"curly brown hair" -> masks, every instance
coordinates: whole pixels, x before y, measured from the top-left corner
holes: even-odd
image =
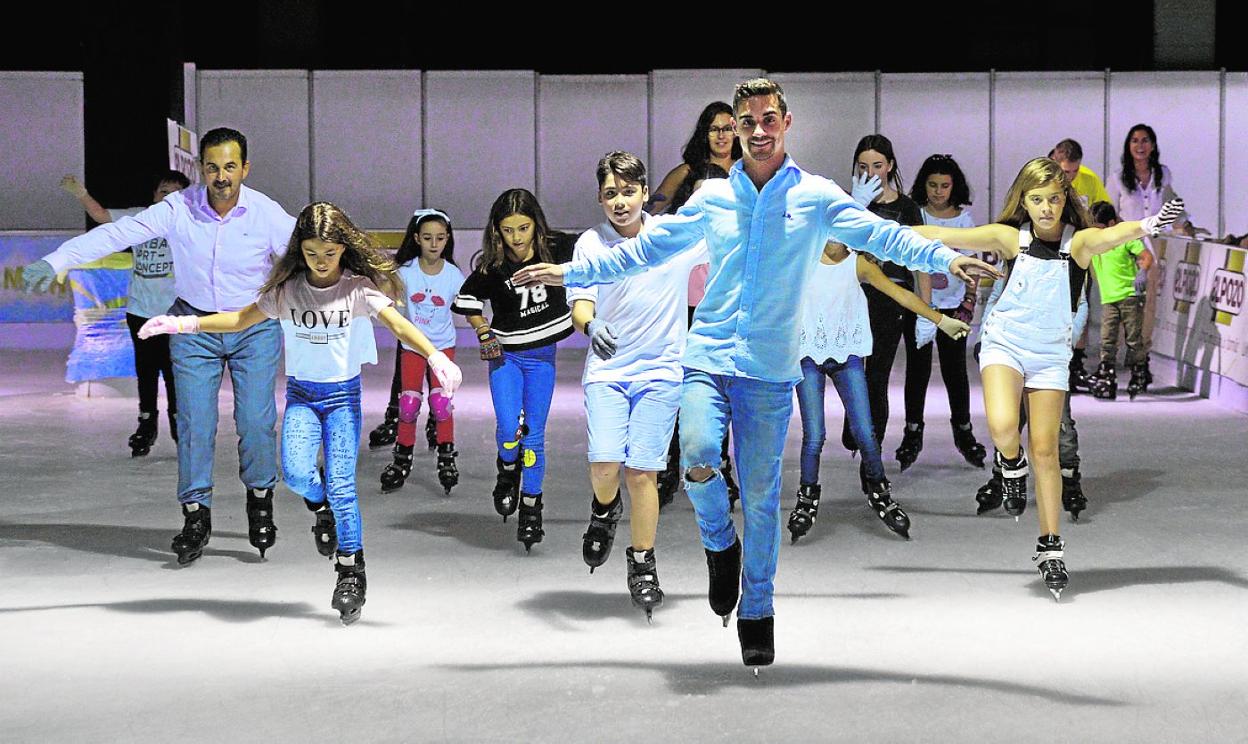
[[[382,253],[374,240],[366,233],[358,228],[341,208],[329,202],[314,202],[304,207],[298,217],[285,253],[274,265],[267,280],[260,290],[261,294],[277,289],[296,276],[310,271],[302,250],[302,241],[309,239],[318,239],[327,243],[341,244],[344,248],[340,265],[358,275],[367,277],[383,292],[392,298],[402,297],[404,293],[401,281],[395,273],[397,266],[393,260]]]

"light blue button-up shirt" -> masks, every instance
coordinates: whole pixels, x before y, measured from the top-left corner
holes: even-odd
[[[652,226],[637,237],[565,265],[564,284],[570,287],[607,283],[662,262],[705,239],[711,258],[705,296],[697,308],[682,363],[688,367],[711,373],[789,383],[799,381],[799,317],[811,270],[829,239],[924,272],[945,271],[960,254],[938,242],[925,239],[909,229],[871,214],[830,180],[804,172],[787,156],[783,165],[759,192],[738,162],[731,169],[728,178],[707,180],[674,217],[654,219]]]
[[[208,204],[206,186],[182,189],[133,216],[102,225],[61,245],[56,251],[43,258],[59,272],[152,239],[166,238],[173,257],[175,286],[178,296],[197,309],[213,312],[234,311],[253,303],[276,258],[284,254],[293,232],[295,221],[275,200],[240,183],[239,203],[223,218]]]

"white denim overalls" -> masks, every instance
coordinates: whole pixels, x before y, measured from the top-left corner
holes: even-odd
[[[1025,388],[1067,390],[1069,381],[1068,365],[1072,354],[1072,324],[1070,281],[1070,246],[1076,229],[1069,225],[1064,226],[1057,259],[1039,258],[1029,254],[1033,237],[1030,222],[1019,227],[1019,250],[1002,295],[984,322],[980,360],[980,370],[995,364],[1008,366],[1022,374]]]

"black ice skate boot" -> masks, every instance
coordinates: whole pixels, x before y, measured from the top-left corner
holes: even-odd
[[[252,546],[259,550],[261,558],[265,558],[265,552],[275,544],[277,528],[274,522],[274,512],[273,489],[258,490],[249,488],[247,492],[246,511],[248,519],[248,531],[249,541]]]
[[[977,441],[973,433],[972,425],[969,421],[962,423],[956,423],[951,420],[951,424],[955,446],[967,462],[979,468],[984,468],[987,454],[984,446]]]
[[[978,516],[1001,507],[1003,500],[1002,477],[1001,470],[994,462],[990,478],[984,485],[980,487],[976,495],[977,507],[976,512]]]
[[[721,461],[720,472],[724,480],[728,492],[730,512],[735,512],[735,507],[740,497],[740,491],[733,475],[733,467],[730,455],[725,454]]]
[[[738,636],[741,650],[743,664],[752,668],[756,677],[758,673],[758,667],[770,665],[774,662],[774,616],[757,619],[746,619],[738,618],[737,623]]]
[[[1127,388],[1128,396],[1133,401],[1137,395],[1147,390],[1147,373],[1145,367],[1145,363],[1138,363],[1132,366],[1131,375]]]
[[[1143,363],[1143,385],[1142,392],[1147,392],[1148,386],[1152,384],[1154,380],[1150,367],[1150,360],[1149,355],[1146,354]]]
[[[878,481],[862,478],[863,490],[867,497],[869,505],[876,515],[890,530],[904,538],[909,540],[910,519],[900,505],[891,499],[891,484],[886,478]]]
[[[1115,400],[1118,392],[1118,384],[1115,366],[1109,362],[1102,362],[1099,367],[1094,379],[1093,390],[1094,397],[1101,400]]]
[[[211,534],[211,508],[192,502],[182,505],[182,511],[184,515],[184,526],[181,532],[172,538],[171,549],[177,556],[178,565],[187,565],[201,557],[204,547],[208,544]]]
[[[519,491],[521,479],[522,463],[519,457],[515,462],[507,463],[500,458],[496,459],[497,477],[496,484],[493,490],[493,501],[496,512],[502,516],[505,523],[508,517],[516,511],[519,500]]]
[[[360,618],[362,606],[366,603],[366,589],[367,583],[363,549],[352,554],[337,553],[335,563],[337,579],[330,606],[340,612],[340,620],[344,626],[352,624]]]
[[[663,604],[664,597],[663,592],[659,585],[654,549],[637,550],[630,546],[626,549],[627,569],[627,582],[633,606],[644,611],[648,623],[652,622],[652,611]]]
[[[816,520],[821,492],[821,486],[817,484],[803,484],[799,486],[796,504],[789,517],[788,528],[791,534],[791,542],[795,543],[810,530]]]
[[[737,538],[731,547],[721,551],[714,551],[704,548],[707,559],[709,581],[708,598],[711,610],[722,618],[724,628],[728,625],[729,619],[738,602],[740,590],[741,556],[742,546]]]
[[[336,553],[337,545],[336,522],[331,508],[327,500],[318,504],[305,500],[305,507],[314,514],[315,520],[311,530],[317,550],[324,557],[331,557]]]
[[[397,436],[398,416],[398,406],[388,406],[385,411],[383,423],[381,423],[369,433],[369,449],[377,449],[394,444]]]
[[[1050,534],[1039,537],[1034,558],[1033,559],[1044,582],[1056,601],[1060,601],[1060,594],[1067,586],[1069,578],[1063,559],[1064,549],[1064,542],[1058,535]]]
[[[1081,393],[1091,393],[1093,389],[1094,377],[1088,373],[1084,364],[1085,354],[1084,349],[1073,349],[1072,357],[1069,363],[1069,389],[1072,394]]]
[[[1083,493],[1081,486],[1081,475],[1078,468],[1068,469],[1063,467],[1061,471],[1062,479],[1062,500],[1063,508],[1070,514],[1072,521],[1078,522],[1080,513],[1087,508],[1087,500]]]
[[[907,422],[904,428],[903,439],[895,454],[900,466],[900,471],[903,472],[911,466],[916,460],[923,447],[924,422]]]
[[[446,495],[449,496],[452,488],[458,484],[459,476],[456,461],[457,453],[452,442],[448,442],[437,445],[437,472],[439,481],[444,489]]]
[[[679,487],[679,459],[673,459],[669,456],[665,469],[659,473],[657,480],[658,499],[660,508],[667,506],[674,501],[676,493]]]
[[[141,412],[138,418],[138,426],[135,432],[129,437],[128,444],[132,451],[131,457],[140,457],[148,455],[157,437],[158,428],[157,419],[157,414],[153,412]]]
[[[1005,511],[1017,520],[1025,512],[1027,501],[1027,476],[1029,472],[1028,462],[1024,450],[1020,444],[1018,456],[1013,460],[1007,460],[998,449],[994,453],[994,470],[999,470],[1001,474],[1001,485],[1002,501]]]
[[[603,504],[591,496],[591,514],[587,530],[583,536],[583,559],[592,574],[594,569],[604,564],[609,558],[617,526],[623,510],[622,500],[618,490],[611,504]]]
[[[430,451],[434,451],[438,448],[437,435],[437,422],[431,412],[426,421],[425,430],[426,442]]]
[[[519,509],[517,531],[517,540],[525,546],[526,554],[530,552],[533,545],[541,542],[545,533],[542,527],[542,494],[525,494],[521,493],[519,501]]]
[[[395,444],[393,451],[393,462],[387,465],[380,476],[381,489],[384,494],[402,488],[411,471],[414,446]]]

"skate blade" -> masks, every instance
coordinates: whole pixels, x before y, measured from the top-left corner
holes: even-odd
[[[760,671],[760,667],[756,666],[752,667],[752,672],[755,679],[759,678]]]
[[[1060,603],[1060,596],[1063,589],[1059,589],[1049,588],[1050,593],[1052,594],[1055,601]]]
[[[353,624],[360,619],[362,613],[359,607],[351,610],[341,612],[340,617],[340,621],[344,627],[349,626]]]
[[[645,612],[646,620],[648,625],[653,625],[653,617],[652,610],[646,608]]]
[[[1020,515],[1015,515],[1014,518],[1015,522],[1018,523],[1020,518]]]
[[[196,552],[177,555],[177,562],[179,566],[186,566],[192,564],[202,556],[202,552]]]
[[[727,628],[731,617],[731,613],[721,616],[723,627]]]

